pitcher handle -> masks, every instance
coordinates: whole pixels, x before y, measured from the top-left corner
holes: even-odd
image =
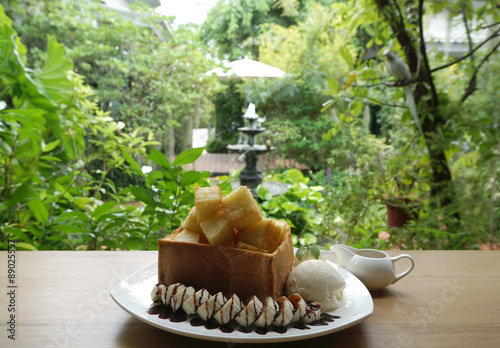
[[[393,263],[393,264],[398,260],[404,258],[405,258],[409,259],[411,263],[408,269],[398,275],[396,275],[392,283],[390,284],[394,284],[395,283],[407,275],[413,270],[414,266],[414,261],[412,257],[410,255],[406,254],[402,254],[395,257],[391,258],[391,260]]]

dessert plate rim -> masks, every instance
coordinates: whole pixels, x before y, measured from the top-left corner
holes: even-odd
[[[288,326],[286,333],[278,333],[270,330],[265,334],[259,334],[254,331],[250,333],[244,333],[237,330],[230,333],[225,333],[218,329],[209,330],[202,326],[191,326],[190,321],[178,322],[158,318],[158,315],[147,314],[147,310],[152,303],[150,296],[152,288],[157,282],[157,260],[137,271],[125,279],[110,291],[110,296],[121,308],[134,317],[147,324],[165,331],[193,338],[222,342],[245,343],[268,343],[294,341],[313,338],[337,332],[358,324],[372,315],[374,306],[372,298],[367,288],[353,274],[329,260],[325,260],[331,265],[342,275],[346,282],[342,304],[338,309],[327,313],[341,317],[325,326],[314,326],[308,325],[308,330],[293,328],[293,324]]]

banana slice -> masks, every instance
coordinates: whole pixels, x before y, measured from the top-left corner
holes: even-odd
[[[151,300],[154,302],[159,299],[161,299],[161,289],[159,292],[159,284],[156,284],[153,288],[151,294]]]
[[[236,294],[232,294],[228,299],[224,305],[213,315],[215,319],[219,324],[224,325],[228,323],[241,311],[242,307],[241,301]]]
[[[202,288],[189,297],[183,302],[182,307],[184,311],[187,315],[195,314],[198,307],[204,303],[210,298],[210,294],[206,289]]]
[[[152,292],[151,293],[151,298],[153,302],[157,302],[161,301],[161,298],[162,290],[166,288],[164,284],[156,284],[153,288]]]
[[[190,286],[191,287],[184,287],[184,289],[178,289],[175,294],[172,295],[171,300],[171,306],[174,312],[181,308],[185,299],[186,299],[193,296],[195,292],[194,288]]]
[[[293,317],[291,322],[296,322],[306,315],[307,307],[306,301],[299,295],[297,294],[293,294],[288,297],[288,299],[292,304],[294,308],[293,313]]]
[[[303,323],[308,324],[321,319],[321,304],[317,302],[309,302],[307,306],[306,314],[301,320]]]
[[[263,306],[262,302],[256,296],[252,296],[246,301],[242,310],[236,315],[235,320],[239,325],[246,327],[251,325],[255,321],[258,314],[262,312]]]
[[[175,295],[177,291],[181,292],[186,288],[183,284],[179,283],[174,283],[162,290],[161,301],[166,305],[171,305],[171,300],[173,295],[174,296]]]
[[[275,300],[268,296],[263,303],[255,296],[250,297],[244,304],[235,293],[227,298],[220,292],[212,296],[206,289],[195,290],[192,286],[187,287],[179,282],[167,287],[163,284],[155,284],[150,295],[154,303],[162,302],[166,305],[171,307],[174,312],[182,308],[187,315],[197,314],[202,320],[209,321],[212,317],[221,325],[225,325],[234,319],[240,326],[247,327],[253,325],[260,327],[274,326],[284,327],[291,323],[301,321],[307,325],[321,319],[322,305],[318,302],[307,302],[298,294],[291,294],[288,298],[283,296]]]
[[[276,301],[278,307],[278,311],[272,323],[273,326],[277,326],[282,327],[287,326],[291,322],[294,315],[293,311],[294,309],[293,304],[289,301],[287,297],[281,295]]]
[[[266,327],[272,324],[273,321],[278,309],[276,303],[271,297],[267,297],[264,302],[263,307],[263,309],[255,321],[255,325],[259,327]]]
[[[223,306],[226,301],[226,299],[223,294],[220,292],[215,295],[211,296],[207,301],[200,306],[198,307],[196,312],[200,317],[202,319],[206,321],[208,321],[211,317],[212,319],[213,314],[217,311]]]

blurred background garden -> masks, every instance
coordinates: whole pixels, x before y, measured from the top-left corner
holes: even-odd
[[[18,250],[155,250],[158,239],[178,228],[194,203],[194,187],[218,184],[227,195],[238,181],[240,167],[223,174],[198,169],[195,162],[207,154],[229,153],[226,146],[242,142],[237,128],[244,126],[242,115],[252,102],[266,129],[255,141],[274,147],[276,151],[261,156],[265,182],[255,190],[264,216],[289,220],[296,245],[344,243],[357,247],[388,249],[496,249],[500,234],[499,173],[500,141],[500,9],[497,1],[445,0],[440,1],[368,0],[218,0],[202,23],[181,23],[157,9],[161,1],[33,0],[0,0],[0,250],[6,250],[8,240],[15,240]],[[284,76],[268,78],[234,77],[227,73],[226,62],[249,58],[280,69]],[[412,76],[403,80],[387,72],[385,50],[391,51],[405,62]],[[406,91],[412,91],[417,113],[411,114]],[[269,182],[284,188],[280,193],[270,189]],[[207,142],[198,147],[200,134],[207,134]],[[223,74],[209,73],[219,67]]]

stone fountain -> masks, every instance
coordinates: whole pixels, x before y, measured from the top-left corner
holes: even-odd
[[[238,131],[247,136],[248,140],[246,144],[227,145],[227,149],[231,151],[235,151],[243,154],[246,165],[242,170],[240,174],[240,185],[249,187],[256,196],[255,190],[258,185],[262,183],[263,175],[262,171],[258,168],[257,163],[258,155],[276,150],[272,147],[264,145],[259,145],[255,143],[255,136],[267,130],[260,125],[266,120],[258,116],[255,111],[255,105],[251,102],[242,118],[248,120],[249,126],[242,127],[238,128]]]

